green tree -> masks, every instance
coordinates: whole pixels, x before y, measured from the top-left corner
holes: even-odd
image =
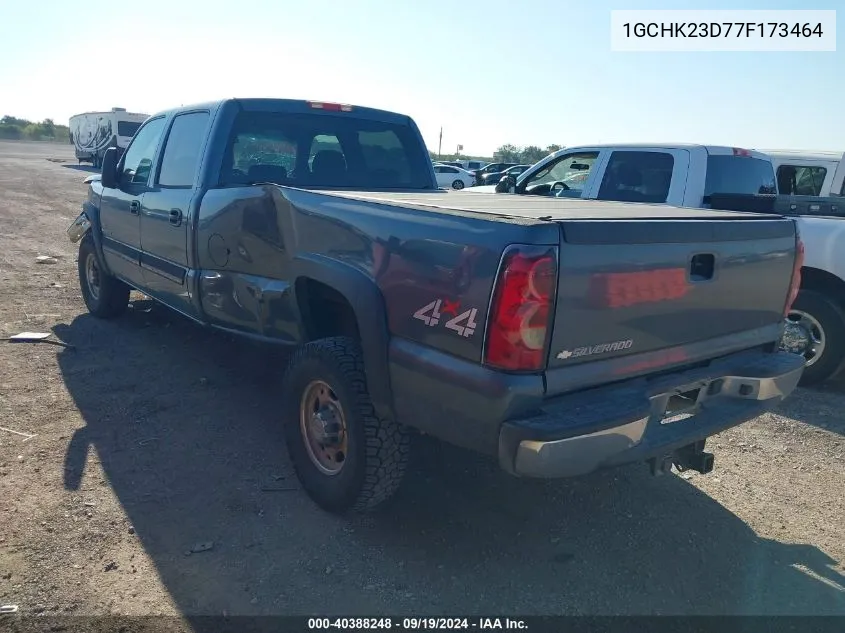
[[[29,124],[30,121],[23,119],[17,118],[9,115],[5,115],[1,120],[0,118],[0,124],[16,126],[22,128]]]
[[[523,164],[533,164],[545,157],[548,153],[536,146],[528,146],[523,149],[520,154],[520,159]]]
[[[564,147],[556,144],[552,144],[547,146],[546,150],[547,154],[551,154],[556,152],[562,149]]]
[[[504,144],[498,148],[494,154],[494,159],[503,162],[519,162],[522,152],[520,148],[511,144]]]
[[[0,138],[5,139],[20,139],[22,135],[21,128],[18,126],[4,123],[0,123]]]

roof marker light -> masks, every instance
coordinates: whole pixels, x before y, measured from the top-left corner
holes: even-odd
[[[352,106],[347,104],[324,102],[308,101],[311,108],[316,109],[321,109],[327,111],[333,111],[352,112]]]

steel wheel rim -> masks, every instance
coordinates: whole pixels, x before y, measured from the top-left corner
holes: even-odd
[[[300,404],[300,428],[303,441],[309,458],[315,467],[323,474],[333,476],[341,472],[347,456],[348,434],[343,410],[335,393],[325,381],[315,380],[308,384],[304,391]]]
[[[100,290],[100,272],[96,260],[96,258],[93,253],[89,253],[86,258],[85,265],[86,282],[90,293],[93,299],[97,300],[99,298]]]
[[[800,310],[792,309],[789,313],[786,320],[786,328],[782,341],[781,347],[787,351],[794,353],[802,354],[806,360],[806,366],[813,366],[823,354],[826,347],[826,336],[824,330],[818,320],[810,314]]]
[[[453,184],[453,188],[457,190],[464,188],[464,185],[462,181],[455,181]]]

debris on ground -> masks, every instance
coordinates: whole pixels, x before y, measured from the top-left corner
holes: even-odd
[[[12,614],[18,612],[18,605],[10,604],[8,605],[0,605],[0,615],[5,614]]]
[[[42,255],[36,257],[36,263],[43,264],[55,264],[59,261],[55,257]]]
[[[32,434],[14,430],[4,427],[0,427],[0,431],[11,433],[19,436],[24,437],[24,442],[28,441],[33,438],[37,436],[37,434]]]
[[[212,550],[214,546],[214,542],[201,542],[196,544],[190,549],[188,553],[199,553]]]
[[[12,343],[46,343],[61,346],[72,350],[75,347],[61,341],[49,340],[53,333],[33,332],[21,332],[21,333],[8,337],[5,340]]]

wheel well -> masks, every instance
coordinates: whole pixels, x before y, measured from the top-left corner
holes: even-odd
[[[308,341],[334,336],[348,336],[358,339],[360,338],[356,315],[351,305],[343,295],[332,287],[312,279],[303,278],[296,281],[295,288],[296,295],[303,321],[304,333]]]
[[[822,270],[810,267],[802,267],[801,272],[801,289],[815,290],[824,294],[841,306],[845,308],[845,281],[830,273]]]

